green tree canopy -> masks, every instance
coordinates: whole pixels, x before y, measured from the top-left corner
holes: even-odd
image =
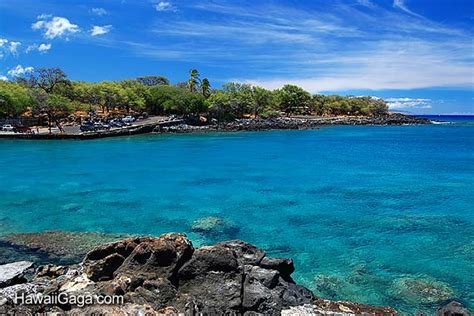
[[[293,85],[285,85],[280,89],[276,91],[276,96],[279,108],[287,114],[287,115],[295,113],[305,113],[309,111],[310,107],[311,96],[308,92],[301,88],[297,86]]]
[[[4,81],[0,81],[0,117],[14,117],[19,115],[27,111],[28,107],[31,107],[33,103],[33,100],[27,88],[18,84],[10,82]]]
[[[168,85],[171,83],[170,82],[166,77],[160,76],[146,76],[142,77],[139,77],[135,80],[137,81],[143,85],[148,86],[164,85]]]

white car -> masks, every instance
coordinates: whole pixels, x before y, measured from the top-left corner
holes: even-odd
[[[132,116],[127,116],[121,119],[123,121],[121,122],[127,123],[131,123],[135,121],[136,119]]]
[[[14,130],[14,127],[13,126],[9,124],[6,124],[2,126],[2,130],[5,131],[6,131],[10,132]]]

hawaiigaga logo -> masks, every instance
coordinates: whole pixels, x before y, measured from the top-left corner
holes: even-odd
[[[67,305],[76,306],[80,308],[89,305],[124,305],[123,296],[97,295],[88,294],[82,295],[74,295],[67,293],[52,294],[44,295],[40,293],[33,294],[17,293],[14,298],[13,302],[17,305]]]

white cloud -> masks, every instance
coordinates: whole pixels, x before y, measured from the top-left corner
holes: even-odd
[[[79,32],[80,31],[79,26],[70,22],[67,18],[61,17],[52,17],[48,15],[42,15],[38,17],[38,21],[32,24],[32,30],[43,30],[45,38],[52,39]]]
[[[28,45],[25,51],[27,53],[28,53],[37,49],[38,47],[38,45],[36,44],[30,44],[32,45]]]
[[[39,45],[38,50],[40,52],[44,53],[51,49],[52,45],[53,44],[48,43],[48,44],[43,43]]]
[[[176,11],[176,7],[171,4],[170,2],[162,1],[157,4],[154,5],[155,9],[160,12],[167,11]]]
[[[27,53],[34,51],[37,51],[41,53],[45,53],[49,51],[52,47],[52,44],[50,43],[42,43],[38,45],[39,44],[33,43],[35,44],[28,45],[28,46],[25,51]]]
[[[5,76],[4,75],[0,75],[0,81],[8,81],[8,78]]]
[[[421,18],[423,18],[422,16],[412,11],[406,6],[405,1],[406,0],[394,0],[393,3],[393,7],[397,8],[411,15]]]
[[[351,5],[329,0],[324,10],[301,10],[296,6],[282,5],[272,1],[252,6],[239,5],[231,1],[207,2],[199,1],[184,5],[200,11],[211,12],[215,18],[204,21],[191,17],[177,17],[171,21],[157,20],[151,30],[157,35],[152,41],[111,41],[106,44],[132,51],[135,55],[162,60],[190,61],[208,65],[225,65],[230,76],[215,79],[224,82],[230,80],[240,80],[274,89],[288,83],[297,84],[312,92],[320,92],[359,89],[369,90],[435,88],[443,87],[470,88],[474,87],[472,48],[472,30],[407,14],[398,7],[394,8],[381,5],[376,0],[353,0]],[[404,1],[396,1],[397,5],[407,9]],[[178,40],[169,42],[170,36]],[[236,77],[232,72],[243,74]],[[160,7],[157,1],[153,4]],[[161,49],[166,44],[166,50]]]
[[[372,9],[376,7],[374,3],[373,3],[369,0],[358,0],[357,2],[361,5]]]
[[[96,36],[103,35],[109,33],[112,27],[112,25],[106,25],[104,26],[93,26],[93,27],[90,31],[90,32],[92,36]]]
[[[33,71],[35,69],[32,67],[24,67],[20,65],[17,65],[17,66],[13,68],[8,71],[8,75],[15,77],[20,76]]]
[[[6,39],[0,38],[0,47],[2,47],[9,42],[8,41],[7,39]]]
[[[440,87],[472,87],[474,83],[472,75],[473,62],[468,58],[472,47],[469,43],[446,40],[444,42],[416,40],[398,40],[394,39],[371,44],[357,51],[351,51],[334,55],[330,53],[324,54],[309,54],[295,57],[296,64],[284,65],[288,68],[289,75],[285,76],[280,75],[269,78],[259,78],[247,80],[248,82],[272,89],[278,88],[288,82],[299,85],[311,92],[332,91],[358,89],[376,90],[385,89],[410,89]],[[296,76],[292,74],[295,69],[301,73]]]
[[[404,97],[406,98],[391,98],[385,99],[390,109],[402,109],[411,108],[424,109],[428,109],[433,108],[431,104],[432,100],[431,99],[415,98],[410,98]]]
[[[11,41],[10,43],[9,41],[9,46],[8,50],[9,50],[11,54],[15,55],[17,54],[17,50],[18,48],[21,44],[22,43],[18,42]]]
[[[106,10],[103,8],[92,8],[91,11],[93,14],[100,16],[106,15],[108,14],[107,10]]]

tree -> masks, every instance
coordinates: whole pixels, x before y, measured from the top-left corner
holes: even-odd
[[[39,88],[49,94],[55,92],[55,89],[62,85],[70,86],[70,82],[67,78],[67,75],[59,68],[40,68],[34,70],[30,75],[22,80],[21,77],[19,80],[27,83],[28,86],[32,88]]]
[[[128,109],[128,98],[127,94],[125,90],[120,83],[116,82],[111,82],[106,81],[99,83],[99,89],[101,97],[100,99],[102,103],[101,104],[102,110],[104,113],[117,108],[120,109]]]
[[[280,109],[288,115],[298,112],[307,112],[309,109],[311,99],[311,95],[306,91],[298,86],[292,85],[286,85],[279,89],[276,94],[278,102]]]
[[[211,92],[211,86],[209,81],[208,78],[204,78],[201,83],[201,89],[202,95],[206,98],[208,98],[210,96]]]
[[[161,76],[145,76],[143,77],[138,77],[136,80],[140,83],[146,86],[166,85],[170,85],[170,81],[165,77]]]
[[[0,81],[0,117],[15,117],[27,111],[28,107],[32,105],[33,100],[29,94],[27,88],[16,83],[3,81]]]
[[[235,114],[232,107],[232,98],[230,94],[222,91],[217,91],[211,94],[209,98],[206,101],[209,111],[210,115],[218,120],[218,122],[234,119],[235,118]]]
[[[385,100],[380,99],[376,99],[371,97],[367,97],[370,99],[369,113],[375,116],[384,115],[386,115],[388,113],[388,109],[389,109],[388,105]]]
[[[32,90],[32,95],[35,101],[33,108],[33,113],[39,115],[46,115],[48,121],[49,133],[51,133],[51,129],[54,122],[62,133],[63,131],[59,121],[60,119],[65,117],[70,114],[72,108],[70,100],[60,95],[56,94],[46,94],[43,90],[39,89]]]
[[[198,70],[196,69],[192,69],[190,72],[190,78],[188,81],[188,85],[190,92],[196,92],[201,82],[200,78],[199,77],[200,75]]]
[[[274,98],[272,92],[263,88],[254,86],[251,91],[252,99],[253,101],[252,106],[252,110],[254,117],[258,117],[262,111],[266,109],[270,109],[272,107]]]
[[[148,111],[153,114],[176,114],[188,116],[191,115],[196,115],[207,110],[206,104],[204,102],[204,97],[198,93],[191,93],[185,89],[173,86],[156,86],[151,88],[148,95],[147,95],[145,104]]]
[[[246,114],[250,113],[253,106],[254,102],[252,94],[252,86],[248,84],[244,84],[233,82],[229,82],[231,83],[226,83],[223,87],[224,92],[229,95],[229,100],[231,109],[235,117],[242,117]]]

